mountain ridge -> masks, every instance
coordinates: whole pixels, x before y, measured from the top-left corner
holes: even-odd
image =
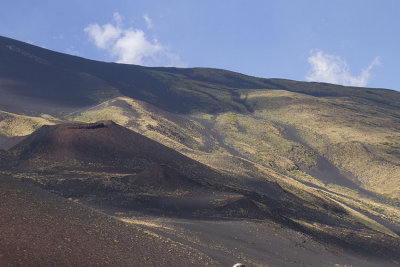
[[[398,100],[400,99],[399,94],[389,89],[381,90],[369,88],[347,87],[323,83],[311,83],[280,79],[270,79],[258,78],[219,69],[201,68],[184,69],[174,68],[144,67],[133,65],[100,62],[55,52],[0,36],[0,54],[7,64],[0,66],[3,82],[11,84],[14,78],[20,83],[25,80],[29,81],[30,86],[34,85],[40,76],[41,82],[46,81],[45,86],[37,87],[38,92],[43,92],[40,97],[50,97],[59,102],[75,101],[74,107],[96,104],[116,96],[123,95],[148,102],[161,108],[174,112],[189,113],[194,107],[209,110],[213,112],[240,108],[240,104],[230,103],[238,96],[231,90],[264,88],[289,90],[313,95],[326,96],[341,96],[362,97],[369,100],[388,95]],[[179,79],[196,92],[196,97],[202,97],[195,101],[187,92],[176,86],[170,79]],[[16,69],[14,60],[10,56],[33,67],[25,71],[21,68]],[[45,72],[38,72],[35,76],[29,75],[35,65],[44,66]],[[221,106],[217,109],[211,105],[199,106],[198,102],[203,100],[217,103]],[[52,65],[50,70],[47,65],[37,61],[31,53],[38,54],[38,57]],[[23,53],[9,49],[10,43],[15,47],[23,46]],[[26,95],[27,91],[20,86],[14,85],[12,91],[24,90],[20,92]],[[50,88],[57,88],[57,93],[69,89],[68,93],[63,93],[61,98]],[[219,97],[216,93],[215,85],[225,92]],[[63,78],[54,80],[50,73],[54,73],[53,76],[70,77],[67,81]],[[15,78],[16,73],[26,73],[25,76]],[[352,89],[351,94],[343,92],[343,88]],[[314,88],[314,85],[322,86],[324,92]],[[383,103],[393,105],[387,97]],[[222,99],[227,97],[233,99],[227,102]],[[373,91],[373,98],[369,95],[368,90]],[[207,88],[212,84],[211,95]],[[125,78],[128,73],[131,78]],[[82,87],[85,83],[90,86]],[[73,81],[77,84],[74,88]]]

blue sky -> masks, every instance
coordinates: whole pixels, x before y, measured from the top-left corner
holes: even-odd
[[[83,0],[56,1],[52,0],[0,0],[0,35],[28,42],[53,50],[97,60],[156,66],[211,67],[231,70],[259,77],[322,81],[349,85],[400,89],[400,15],[400,1],[394,0],[295,0],[291,1],[279,0],[274,1],[248,0],[191,1],[175,0],[144,1],[124,0],[105,1]]]

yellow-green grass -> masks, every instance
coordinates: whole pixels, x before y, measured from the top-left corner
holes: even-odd
[[[400,196],[400,167],[398,163],[400,159],[400,134],[398,114],[394,111],[365,103],[354,101],[350,98],[323,98],[280,90],[259,90],[246,93],[248,103],[254,107],[256,116],[296,127],[304,141],[321,154],[325,156],[340,168],[349,171],[355,175],[365,188],[383,194],[387,194],[395,198]]]
[[[72,121],[87,122],[95,122],[101,120],[112,120],[118,124],[140,133],[169,147],[173,148],[181,152],[188,150],[192,150],[204,146],[209,140],[198,132],[202,126],[198,122],[185,118],[181,118],[177,115],[160,110],[148,104],[141,101],[126,97],[117,97],[77,114],[73,113],[68,116]],[[178,123],[168,117],[175,117],[182,122]]]
[[[0,111],[0,134],[2,134],[10,137],[17,136],[23,136],[31,134],[34,131],[44,125],[51,125],[56,124],[52,120],[52,118],[48,117],[44,114],[42,114],[42,117],[37,117],[22,115],[15,114],[3,111]]]
[[[246,157],[265,166],[274,168],[281,171],[297,169],[297,165],[300,164],[310,167],[315,166],[315,156],[310,150],[303,146],[286,139],[282,135],[278,125],[274,124],[272,121],[258,118],[248,115],[233,113],[230,112],[221,114],[217,116],[215,130],[224,138],[225,144],[233,148],[241,154]]]

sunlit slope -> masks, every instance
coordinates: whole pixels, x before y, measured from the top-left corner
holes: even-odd
[[[319,153],[328,159],[343,171],[348,171],[353,175],[354,182],[359,183],[367,189],[381,193],[387,193],[393,196],[400,197],[400,163],[400,110],[386,105],[379,105],[373,102],[349,97],[318,97],[280,90],[246,91],[247,104],[254,106],[254,115],[259,118],[271,120],[285,124],[294,126],[298,132],[300,138]]]
[[[0,148],[8,148],[17,142],[18,142],[18,138],[31,134],[34,131],[44,125],[51,125],[57,123],[57,119],[54,118],[49,115],[43,114],[37,117],[33,116],[20,115],[7,112],[0,110]]]
[[[299,175],[309,181],[314,180],[304,172],[318,168],[318,157],[326,159],[337,167],[337,172],[343,174],[343,179],[348,179],[354,186],[359,185],[369,190],[395,197],[399,195],[400,172],[398,164],[400,153],[400,133],[399,129],[400,113],[397,109],[377,105],[369,101],[342,97],[319,97],[282,90],[258,90],[243,91],[244,105],[251,106],[254,112],[241,112],[233,111],[210,114],[203,112],[194,113],[190,115],[176,114],[164,111],[144,102],[125,97],[116,98],[86,110],[70,114],[67,118],[74,121],[91,122],[107,119],[111,119],[127,127],[209,165],[218,166],[222,169],[230,169],[233,162],[232,157],[239,157],[286,174]],[[349,186],[345,183],[337,183],[333,180],[323,180],[322,183],[344,186]],[[296,141],[287,132],[290,126],[298,135]]]
[[[101,120],[112,120],[118,124],[140,133],[161,143],[180,151],[206,151],[210,152],[216,147],[216,143],[210,134],[206,132],[202,124],[188,117],[168,112],[158,108],[145,102],[126,97],[118,97],[105,102],[85,110],[69,114],[66,118],[71,121],[80,122],[95,122]]]
[[[0,134],[8,136],[23,136],[27,135],[31,133],[35,130],[44,125],[50,125],[55,124],[54,119],[50,116],[43,114],[39,117],[28,116],[20,115],[2,111],[0,111]]]
[[[311,167],[315,165],[315,158],[312,151],[301,145],[284,138],[281,133],[283,128],[269,120],[263,120],[256,118],[250,114],[243,114],[230,112],[213,115],[204,113],[191,115],[184,115],[169,113],[144,102],[125,97],[118,97],[83,111],[72,113],[66,117],[70,120],[80,122],[95,122],[99,120],[113,120],[119,124],[131,129],[213,167],[231,172],[237,169],[235,161],[241,158],[284,172],[290,170],[298,170],[298,163]],[[246,169],[242,168],[235,174],[244,173]]]

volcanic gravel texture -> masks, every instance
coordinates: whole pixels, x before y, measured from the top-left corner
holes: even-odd
[[[219,264],[198,251],[144,229],[123,223],[109,216],[27,184],[8,177],[0,176],[0,266],[106,266],[204,266],[208,265],[215,266]]]

